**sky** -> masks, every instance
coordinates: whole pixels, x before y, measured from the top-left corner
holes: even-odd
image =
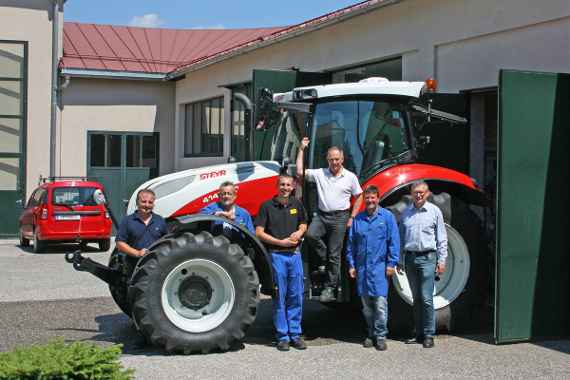
[[[188,29],[212,29],[265,27],[282,26],[296,24],[341,8],[361,2],[363,0],[289,0],[285,1],[267,0],[161,0],[68,0],[65,4],[64,15],[65,21],[88,23]]]

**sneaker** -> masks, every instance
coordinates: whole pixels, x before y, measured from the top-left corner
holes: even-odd
[[[299,338],[297,339],[292,341],[291,344],[292,347],[299,350],[303,350],[307,349],[307,346],[303,338]]]
[[[387,350],[387,345],[385,339],[377,339],[375,346],[376,350],[380,351],[384,351]]]
[[[320,265],[319,267],[318,265],[317,271],[320,273],[326,273],[326,267],[324,265]]]
[[[288,341],[279,341],[277,344],[277,349],[280,351],[288,351],[290,350],[290,346]]]
[[[433,348],[434,346],[434,339],[431,337],[425,337],[423,341],[423,347],[426,348]]]
[[[330,287],[327,287],[321,292],[319,300],[321,302],[327,303],[325,302],[331,302],[336,300],[336,298],[334,295],[334,289]]]
[[[406,339],[404,343],[407,344],[422,344],[424,339],[423,337],[416,337],[412,338]]]
[[[363,347],[368,348],[370,348],[374,346],[374,342],[372,338],[368,337],[364,340],[363,345]]]

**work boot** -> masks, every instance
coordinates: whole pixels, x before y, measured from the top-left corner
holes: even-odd
[[[288,341],[286,341],[282,340],[284,341],[279,341],[277,344],[277,349],[280,351],[288,351],[290,350],[290,346]]]
[[[376,350],[380,351],[384,351],[387,350],[387,345],[385,339],[377,339],[376,342],[375,346]]]
[[[374,346],[374,342],[372,338],[371,337],[367,337],[363,342],[363,347],[366,348],[370,348]]]
[[[425,337],[423,341],[423,347],[426,348],[433,348],[434,346],[434,341],[433,337]]]
[[[334,289],[330,287],[325,287],[327,288],[324,288],[320,295],[319,301],[324,303],[329,302],[335,301],[336,299],[335,295],[334,294]]]
[[[303,338],[299,337],[298,339],[292,341],[291,344],[292,347],[299,350],[303,350],[307,349],[307,346]]]

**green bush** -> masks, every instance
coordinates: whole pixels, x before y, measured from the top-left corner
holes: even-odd
[[[61,337],[44,345],[40,345],[18,348],[10,352],[0,353],[0,379],[32,379],[36,380],[59,379],[132,379],[134,370],[130,369],[124,369],[119,361],[122,345],[116,345],[104,348],[89,343],[75,342],[67,345]]]

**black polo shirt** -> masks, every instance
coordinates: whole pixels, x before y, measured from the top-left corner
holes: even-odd
[[[150,221],[147,226],[139,216],[137,210],[135,212],[123,218],[118,230],[116,238],[116,241],[122,241],[133,247],[131,248],[140,249],[147,248],[167,233],[167,227],[164,219],[160,215],[153,213]]]
[[[299,225],[307,223],[307,218],[305,210],[301,202],[294,197],[290,197],[287,204],[281,204],[276,196],[262,204],[255,221],[255,225],[263,227],[265,232],[278,239],[283,239],[289,236],[294,232],[298,230]],[[282,250],[284,247],[278,247],[266,244],[269,250],[274,249]]]

